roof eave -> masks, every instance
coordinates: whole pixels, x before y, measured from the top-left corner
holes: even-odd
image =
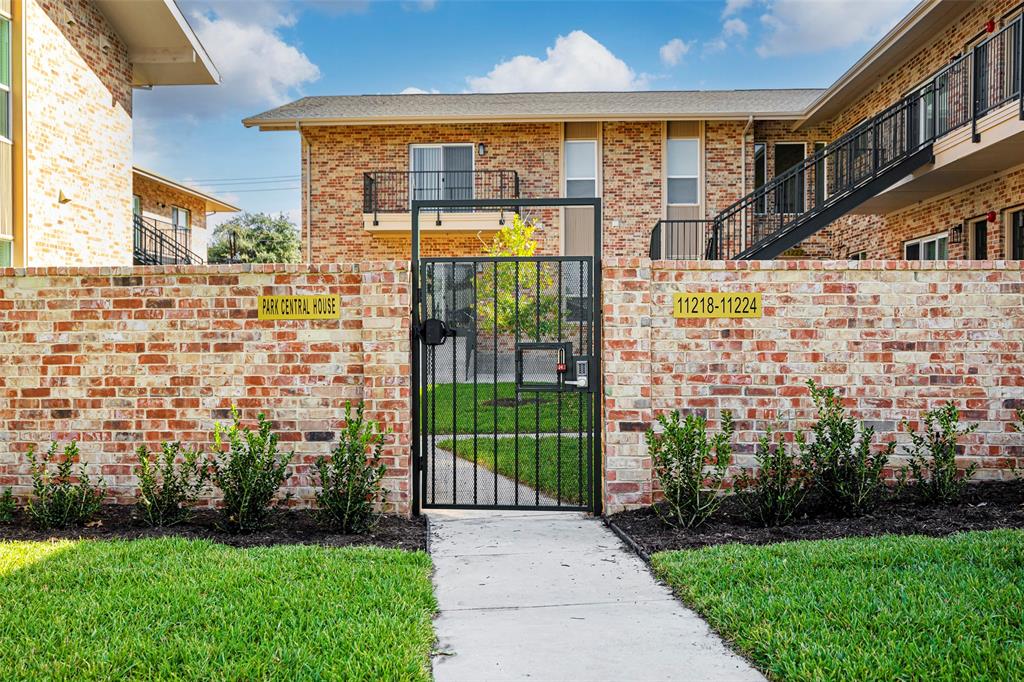
[[[582,121],[649,121],[682,120],[748,120],[751,116],[756,120],[799,120],[805,115],[804,111],[786,112],[715,112],[680,114],[668,113],[626,114],[562,114],[515,116],[437,116],[330,118],[288,118],[262,119],[258,116],[243,119],[242,123],[247,128],[256,127],[263,131],[276,130],[295,130],[299,127],[371,125],[468,123],[516,123]]]
[[[206,208],[206,212],[240,212],[242,209],[215,197],[178,182],[137,166],[132,166],[133,173],[155,183],[169,187],[175,190],[204,201]]]

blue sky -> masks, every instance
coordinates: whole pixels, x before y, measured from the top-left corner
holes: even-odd
[[[697,0],[686,2],[472,2],[465,0],[177,0],[222,74],[221,86],[168,87],[135,93],[135,163],[210,191],[250,211],[284,212],[297,221],[300,202],[298,134],[245,130],[240,119],[305,95],[425,92],[671,89],[712,89],[828,86],[913,5],[913,0]]]

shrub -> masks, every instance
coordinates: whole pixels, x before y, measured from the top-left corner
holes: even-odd
[[[16,506],[11,489],[6,489],[2,495],[0,495],[0,522],[10,522],[13,518]]]
[[[897,444],[890,442],[884,449],[872,452],[871,442],[874,435],[874,428],[862,425],[858,439],[856,420],[847,416],[839,398],[832,388],[819,387],[811,380],[807,382],[812,399],[818,411],[818,418],[812,430],[814,437],[810,442],[801,430],[796,437],[802,463],[808,468],[813,489],[821,502],[840,515],[847,516],[863,515],[876,507],[884,489],[883,471]]]
[[[350,403],[346,404],[345,425],[337,445],[333,450],[330,458],[318,457],[315,464],[320,480],[321,489],[316,493],[317,515],[324,524],[334,527],[344,533],[364,532],[372,528],[378,518],[377,510],[382,488],[381,481],[386,471],[386,465],[381,462],[384,437],[376,422],[364,419],[364,406],[361,402],[353,415]]]
[[[947,504],[955,501],[977,469],[978,464],[972,464],[963,471],[962,477],[958,475],[956,460],[959,438],[977,429],[977,423],[961,428],[959,421],[960,416],[958,408],[950,401],[941,407],[926,413],[924,418],[925,430],[920,434],[907,425],[912,443],[910,447],[903,446],[905,453],[909,456],[908,467],[911,479],[911,488],[924,503]]]
[[[136,506],[142,520],[149,526],[170,526],[189,518],[190,510],[206,486],[210,476],[207,462],[201,458],[201,450],[187,449],[177,442],[171,443],[161,443],[161,452],[151,456],[145,446],[140,446],[137,451],[138,462],[137,473],[140,483],[140,494]]]
[[[232,424],[227,427],[217,424],[215,431],[215,442],[217,450],[211,463],[212,480],[222,493],[225,525],[231,531],[245,532],[261,528],[267,523],[275,495],[288,476],[288,466],[294,454],[283,455],[278,452],[278,436],[271,433],[271,424],[260,413],[256,432],[241,427],[238,411],[232,407]],[[228,447],[224,451],[225,440]]]
[[[712,438],[708,438],[706,418],[690,414],[682,421],[678,412],[660,415],[658,421],[664,429],[660,435],[649,429],[645,438],[653,461],[654,471],[664,493],[668,514],[664,513],[659,505],[654,508],[667,525],[691,528],[699,526],[718,509],[721,501],[720,496],[731,457],[731,441],[734,431],[732,412],[722,411],[722,431]]]
[[[73,481],[73,466],[80,456],[76,441],[64,446],[62,456],[58,454],[58,443],[53,442],[45,454],[38,457],[32,447],[27,453],[33,484],[33,497],[26,506],[26,511],[33,524],[40,528],[64,528],[75,525],[80,525],[92,520],[100,509],[106,486],[93,484],[86,472],[86,465],[80,464],[77,483]],[[50,472],[50,464],[55,465],[55,474]]]
[[[737,477],[736,490],[742,492],[738,497],[750,521],[767,526],[774,526],[786,524],[794,515],[806,496],[808,486],[807,471],[793,449],[784,442],[781,437],[776,440],[771,429],[759,438],[755,454],[757,465],[756,475],[751,476],[744,472]]]

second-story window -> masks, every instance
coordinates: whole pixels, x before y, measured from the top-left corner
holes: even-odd
[[[11,23],[9,19],[0,14],[0,138],[12,140],[11,123],[12,102],[11,85]]]
[[[458,143],[460,144],[413,144],[410,149],[410,162],[411,176],[409,180],[410,192],[410,200],[468,200],[474,198],[474,188],[473,175],[474,165],[473,144]]]
[[[171,212],[171,221],[174,227],[179,230],[186,230],[190,229],[191,221],[191,215],[188,209],[173,206]]]
[[[695,205],[699,203],[699,139],[668,139],[667,144],[667,185],[668,205]]]
[[[597,140],[570,140],[565,142],[565,158],[566,196],[573,198],[597,197]]]
[[[1009,226],[1009,258],[1012,260],[1024,260],[1024,210],[1018,210],[1011,214]]]
[[[141,196],[133,194],[132,199],[132,207],[134,216],[142,216],[142,209]]]

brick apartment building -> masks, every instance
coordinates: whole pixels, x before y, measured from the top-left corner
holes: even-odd
[[[0,0],[0,109],[5,115],[0,117],[0,266],[98,266],[129,265],[140,261],[139,247],[154,248],[168,239],[133,220],[133,142],[132,103],[134,87],[219,83],[219,74],[173,0]]]
[[[598,195],[603,201],[603,254],[608,257],[727,258],[1024,258],[1024,237],[1021,97],[1021,6],[1014,0],[924,0],[829,89],[610,93],[549,93],[308,97],[244,120],[245,125],[273,131],[298,131],[302,146],[303,237],[309,262],[342,262],[362,257],[401,258],[408,255],[411,198],[527,198]],[[475,254],[499,225],[503,214],[450,213],[423,220],[423,254]],[[542,218],[541,249],[548,254],[590,253],[588,216],[566,209]]]

